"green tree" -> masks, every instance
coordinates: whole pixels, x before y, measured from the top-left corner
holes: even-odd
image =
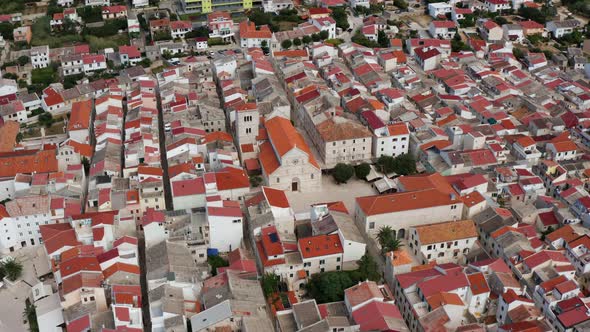
[[[344,299],[344,290],[354,285],[356,282],[351,279],[350,274],[340,271],[333,271],[331,272],[321,273],[312,275],[306,287],[309,293],[310,297],[315,299],[319,305],[319,303],[325,303],[341,301]]]
[[[365,180],[366,178],[369,174],[371,170],[371,168],[369,164],[367,163],[361,163],[355,167],[355,176],[359,179]]]
[[[417,173],[416,165],[416,161],[411,154],[403,154],[394,158],[394,170],[396,174],[403,175],[408,175]]]
[[[321,40],[325,40],[329,38],[329,32],[327,30],[323,30],[319,32],[319,36]]]
[[[394,0],[393,5],[402,10],[406,10],[407,9],[409,5],[408,4],[405,0]]]
[[[84,156],[83,155],[81,162],[84,168],[85,174],[89,174],[90,166],[90,162],[88,158]]]
[[[454,37],[451,41],[451,43],[452,51],[455,52],[463,51],[471,49],[469,47],[469,46],[464,43],[459,34],[460,33],[456,33]]]
[[[248,15],[248,19],[253,22],[256,26],[267,25],[271,25],[273,17],[271,13],[265,13],[261,10],[257,8],[252,10],[251,10],[249,14]]]
[[[354,169],[355,168],[350,165],[342,163],[338,163],[334,168],[332,172],[332,174],[335,180],[338,184],[345,183],[354,175]]]
[[[270,51],[269,47],[268,46],[268,42],[265,40],[264,39],[261,43],[261,48],[264,54],[268,54]]]
[[[252,187],[256,187],[260,186],[260,185],[263,181],[263,180],[260,176],[256,175],[249,177],[250,184]]]
[[[140,65],[144,68],[149,68],[151,65],[151,60],[149,58],[145,58],[143,59],[139,62],[139,66]]]
[[[25,55],[18,57],[17,61],[20,66],[23,66],[30,62],[30,58],[27,56]]]
[[[514,56],[518,59],[520,59],[524,58],[525,54],[525,53],[522,49],[514,47],[512,52]]]
[[[380,166],[382,172],[387,174],[395,172],[394,171],[394,167],[395,169],[394,162],[394,158],[391,156],[386,155],[382,155],[382,156],[378,158],[377,163],[378,166]]]
[[[19,132],[16,137],[16,142],[19,143],[23,140],[23,134],[20,132]]]
[[[293,41],[293,45],[297,47],[301,46],[302,44],[302,42],[300,38],[295,38]]]
[[[9,280],[14,281],[15,281],[22,276],[23,269],[23,265],[19,262],[13,259],[10,259],[0,265],[0,267],[4,272],[4,273]]]
[[[281,47],[284,49],[289,49],[292,45],[292,44],[291,40],[288,40],[288,39],[281,42]]]
[[[378,33],[378,45],[379,43],[380,47],[385,48],[389,47],[389,39],[388,39],[386,34],[383,30],[379,30]]]
[[[311,35],[311,37],[314,43],[315,42],[319,42],[321,39],[319,35],[320,34],[315,33]]]
[[[29,325],[29,331],[32,332],[38,332],[39,330],[37,318],[36,313],[36,306],[30,303],[31,302],[27,299],[25,303],[26,305],[24,311],[23,309],[22,317],[27,320],[27,321]]]
[[[43,112],[45,113],[40,114],[38,118],[38,122],[42,125],[43,125],[47,128],[50,128],[53,124],[55,120],[53,118],[52,114],[48,112]]]
[[[207,260],[209,265],[211,266],[213,276],[217,275],[217,269],[220,267],[225,267],[229,266],[229,262],[221,257],[217,255],[215,256],[208,256]]]
[[[307,45],[308,44],[312,42],[312,37],[308,36],[310,35],[306,35],[302,37],[302,42]]]
[[[396,238],[396,234],[394,230],[389,226],[384,226],[379,229],[377,236],[377,239],[382,249],[383,254],[391,251],[395,251],[402,247],[403,245],[400,240]]]
[[[361,275],[362,280],[380,281],[381,277],[379,271],[378,266],[371,255],[365,253],[358,262],[358,266],[359,266],[358,270]]]
[[[499,25],[503,25],[509,23],[507,19],[502,16],[497,16],[492,20],[495,20],[493,21]]]
[[[273,273],[266,273],[261,277],[261,281],[262,289],[264,294],[267,298],[269,297],[274,293],[279,291],[279,286],[280,280],[279,276],[278,276]]]
[[[348,15],[345,8],[343,7],[331,7],[332,13],[332,17],[336,22],[337,27],[341,28],[343,30],[347,30],[350,26],[348,22]]]
[[[13,30],[16,28],[10,23],[6,22],[2,22],[1,24],[0,22],[0,35],[2,35],[5,40],[13,40]]]

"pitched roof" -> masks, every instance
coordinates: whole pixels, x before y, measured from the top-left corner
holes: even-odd
[[[18,173],[49,173],[58,171],[58,166],[56,156],[56,150],[25,150],[23,151],[4,153],[0,153],[0,177],[13,177]]]
[[[358,197],[356,199],[356,203],[367,216],[406,211],[422,209],[445,205],[458,204],[462,203],[461,199],[454,198],[447,194],[435,189],[425,189],[425,190],[406,192],[393,193],[393,194]]]
[[[90,123],[90,118],[92,110],[92,100],[86,100],[72,103],[72,108],[68,125],[68,131],[89,129]]]
[[[343,251],[339,236],[336,233],[331,235],[321,235],[315,236],[299,239],[298,243],[300,250],[300,252],[303,258],[310,258],[323,256],[337,254],[341,254]]]
[[[378,286],[375,282],[371,281],[365,281],[349,288],[345,289],[344,294],[347,301],[352,308],[356,306],[372,299],[377,298],[382,299],[383,295],[380,290]]]
[[[422,245],[436,243],[460,240],[458,239],[476,238],[478,235],[474,222],[471,220],[462,220],[458,221],[453,221],[416,226],[414,227]]]
[[[318,164],[311,152],[310,149],[299,132],[288,119],[281,117],[275,117],[266,121],[265,125],[269,138],[272,143],[272,145],[279,156],[283,156],[290,151],[296,148],[307,154],[311,164],[317,168],[319,168]],[[264,168],[264,162],[262,162]]]
[[[263,186],[262,191],[264,195],[270,206],[280,207],[281,208],[289,208],[290,206],[289,202],[286,196],[285,191]]]

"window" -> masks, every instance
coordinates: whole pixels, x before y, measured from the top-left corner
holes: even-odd
[[[369,229],[375,229],[375,222],[370,222],[369,225]]]
[[[339,257],[337,257],[337,262],[340,262],[341,260],[341,258]]]
[[[428,245],[427,248],[427,250],[431,250],[432,249],[432,245]]]
[[[276,182],[276,183],[280,183],[280,178],[277,177]]]
[[[249,134],[251,133],[251,128],[246,128],[246,133]]]

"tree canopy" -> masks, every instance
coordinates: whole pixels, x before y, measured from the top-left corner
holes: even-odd
[[[379,231],[377,235],[377,239],[382,249],[383,254],[387,252],[394,251],[398,250],[403,244],[396,237],[396,232],[389,226],[384,226],[379,229]]]
[[[18,279],[22,276],[23,269],[23,265],[19,262],[13,259],[10,259],[0,265],[0,269],[2,270],[4,275],[10,280],[12,281],[16,281]]]
[[[335,180],[338,184],[343,183],[345,183],[354,175],[355,171],[353,167],[353,166],[346,164],[342,163],[338,163],[334,168],[332,172],[332,174]]]
[[[399,175],[406,175],[413,174],[417,172],[416,167],[416,162],[413,157],[409,154],[403,154],[395,157],[384,155],[378,158],[377,164],[381,167],[382,171],[388,174],[391,173],[395,173]]]
[[[367,163],[361,163],[355,167],[355,176],[359,179],[365,180],[366,178],[369,174],[371,170],[371,168],[369,164]]]

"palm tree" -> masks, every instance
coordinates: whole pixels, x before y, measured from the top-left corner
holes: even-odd
[[[22,315],[24,319],[26,319],[29,325],[29,331],[32,332],[37,332],[39,331],[37,318],[36,313],[36,307],[33,303],[32,305],[28,299],[27,299],[25,308],[23,311]]]
[[[379,230],[377,236],[378,241],[381,245],[382,246],[390,239],[392,238],[393,230],[390,226],[382,226]]]
[[[23,269],[23,265],[19,262],[13,259],[11,259],[1,264],[0,267],[3,271],[6,276],[9,280],[14,281],[21,277]]]
[[[404,244],[398,239],[393,238],[388,244],[388,251],[396,251],[400,249],[400,248],[404,246]]]

